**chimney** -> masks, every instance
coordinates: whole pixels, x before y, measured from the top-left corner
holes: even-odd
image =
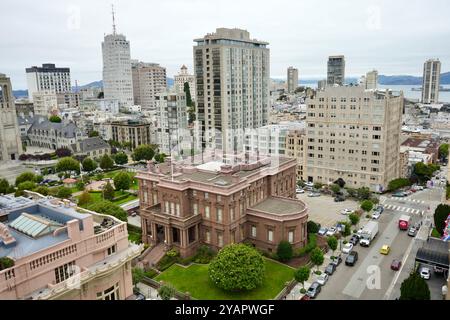
[[[2,223],[0,223],[0,238],[4,244],[7,248],[14,246],[15,246],[16,242],[15,238],[13,237],[9,231],[8,227]]]

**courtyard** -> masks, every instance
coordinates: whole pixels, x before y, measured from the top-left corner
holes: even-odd
[[[266,273],[262,285],[255,289],[247,292],[229,292],[216,287],[209,277],[208,272],[208,265],[194,264],[188,267],[185,267],[175,264],[155,278],[155,280],[164,282],[172,285],[179,291],[184,293],[189,292],[193,298],[203,300],[263,300],[274,299],[282,290],[287,282],[293,279],[294,269],[290,267],[272,260],[265,259]]]

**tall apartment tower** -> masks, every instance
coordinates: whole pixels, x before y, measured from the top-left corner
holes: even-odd
[[[116,28],[114,16],[114,10],[113,12],[113,33],[105,36],[102,43],[103,63],[103,81],[104,95],[105,99],[115,99],[119,100],[119,106],[130,106],[134,104],[130,49],[130,42],[126,40],[126,36],[116,33]]]
[[[167,82],[166,69],[158,64],[140,62],[136,60],[132,60],[132,77],[133,83],[134,103],[141,106],[143,110],[152,111],[156,110],[156,102],[155,97],[166,90]]]
[[[328,86],[332,86],[336,84],[342,87],[345,83],[345,58],[342,54],[337,56],[330,56],[328,62],[327,80],[327,84]]]
[[[176,91],[180,92],[184,92],[184,84],[188,82],[191,95],[191,100],[196,101],[195,97],[196,93],[195,76],[188,73],[188,68],[184,65],[183,65],[180,70],[179,74],[174,77]]]
[[[268,123],[269,97],[270,53],[267,42],[251,39],[248,31],[239,29],[218,28],[215,33],[208,34],[202,38],[193,40],[197,43],[193,48],[195,72],[197,87],[197,118],[200,124],[202,135],[202,149],[210,148],[222,150],[224,155],[242,151],[244,139],[244,130],[261,127]]]
[[[72,91],[71,84],[70,72],[70,68],[57,68],[55,64],[44,64],[40,67],[34,66],[30,68],[26,68],[27,83],[28,89],[28,97],[30,101],[33,101],[33,94],[38,93],[44,91],[51,91],[57,93],[67,93]]]
[[[428,104],[437,103],[439,102],[439,88],[440,84],[441,62],[437,59],[430,59],[424,63],[423,79],[422,98],[422,103]]]
[[[287,71],[287,87],[288,93],[294,93],[295,90],[298,86],[298,69],[291,67],[289,67]]]
[[[379,192],[387,189],[389,181],[400,177],[399,155],[403,105],[404,101],[402,92],[398,95],[393,95],[392,91],[365,90],[363,86],[328,87],[323,91],[317,91],[312,98],[307,99],[307,116],[306,157],[304,175],[307,181],[329,184],[341,178],[346,182],[346,186],[354,188],[369,187],[372,191]]]
[[[0,74],[0,113],[1,111],[0,120],[0,162],[11,160],[18,160],[19,156],[22,152],[22,144],[18,124],[14,100],[10,78],[3,74]]]
[[[367,73],[365,79],[365,89],[377,89],[378,85],[378,71],[376,70],[374,70]]]

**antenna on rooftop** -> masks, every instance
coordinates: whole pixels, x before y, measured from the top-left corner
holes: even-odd
[[[116,31],[115,16],[114,6],[112,3],[111,7],[112,5],[112,12],[113,28],[113,35],[116,35]]]

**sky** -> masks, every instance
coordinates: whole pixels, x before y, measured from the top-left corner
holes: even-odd
[[[286,70],[290,65],[299,68],[299,79],[317,79],[326,77],[326,63],[329,55],[344,54],[346,58],[346,76],[360,76],[373,69],[384,75],[421,75],[424,61],[430,58],[439,58],[442,63],[442,72],[450,71],[450,24],[448,17],[450,10],[450,1],[444,0],[273,0],[154,0],[147,1],[135,0],[61,0],[57,1],[3,0],[0,15],[0,72],[10,76],[14,90],[27,89],[25,68],[46,63],[54,63],[58,66],[71,68],[72,85],[77,80],[80,85],[102,79],[102,60],[101,43],[105,34],[112,32],[111,3],[115,6],[117,30],[126,36],[131,43],[131,57],[146,62],[154,62],[166,67],[168,76],[173,77],[184,63],[192,71],[193,40],[213,31],[219,27],[248,29],[252,38],[269,42],[271,53],[271,78],[286,78]]]

